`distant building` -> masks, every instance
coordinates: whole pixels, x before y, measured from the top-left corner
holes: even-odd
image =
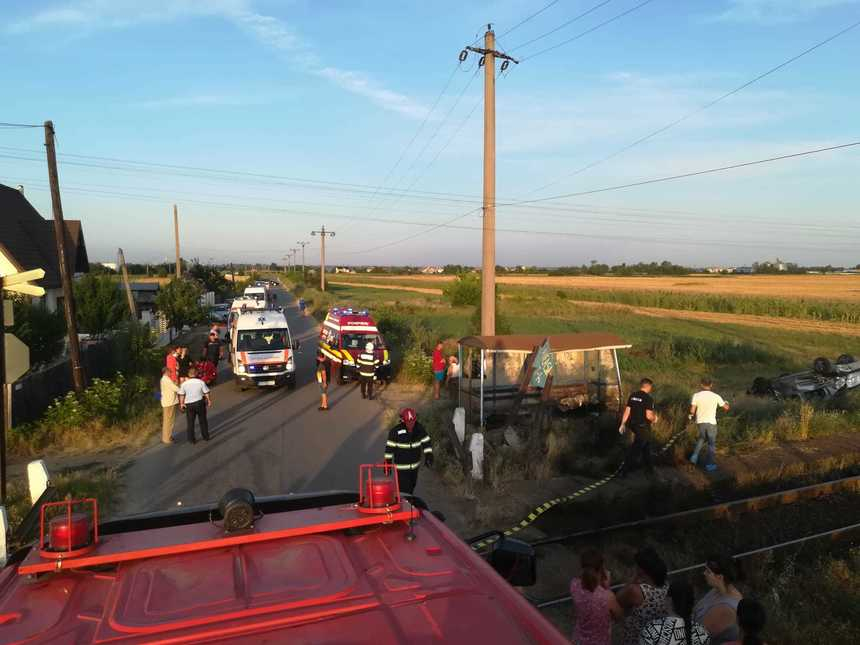
[[[62,306],[63,298],[53,221],[44,219],[19,190],[0,184],[0,242],[6,255],[22,271],[40,268],[45,270],[45,277],[35,283],[46,289],[45,297],[33,299],[42,302],[49,311],[55,311]],[[75,276],[89,272],[89,263],[80,220],[65,220],[66,251],[68,263]]]
[[[153,311],[155,308],[155,302],[160,286],[158,282],[130,282],[130,289],[138,311],[140,312],[147,311]],[[124,289],[124,285],[120,283],[119,287]]]
[[[101,262],[100,265],[101,266],[115,272],[119,269],[116,263],[108,262]]]
[[[429,265],[421,269],[419,273],[426,274],[441,274],[444,272],[444,268],[440,266]]]
[[[753,267],[749,266],[743,266],[739,267],[734,267],[731,273],[742,274],[751,274],[754,272]]]
[[[343,273],[355,273],[355,271],[354,270],[347,267],[337,267],[335,268],[335,272],[336,274]]]

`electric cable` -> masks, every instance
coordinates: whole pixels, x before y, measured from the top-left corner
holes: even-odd
[[[544,12],[559,2],[559,0],[553,0],[547,4],[537,11],[531,14],[514,25],[501,34],[501,37],[504,37]]]
[[[513,47],[510,51],[520,49],[549,36],[587,16],[602,7],[611,2],[613,0],[604,0],[584,11],[551,30]]]

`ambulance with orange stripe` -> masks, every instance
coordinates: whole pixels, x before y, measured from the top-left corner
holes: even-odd
[[[286,384],[292,390],[295,386],[295,352],[299,347],[299,342],[292,339],[287,320],[284,314],[275,310],[260,310],[238,314],[232,323],[230,340],[232,369],[237,387],[242,390],[252,387],[275,387]]]
[[[348,307],[336,307],[330,309],[321,327],[319,341],[319,352],[330,359],[338,371],[337,381],[342,384],[357,378],[356,361],[368,342],[373,343],[375,356],[379,361],[380,366],[376,376],[377,380],[391,381],[391,359],[389,351],[382,336],[379,332],[376,323],[367,310],[361,310]]]

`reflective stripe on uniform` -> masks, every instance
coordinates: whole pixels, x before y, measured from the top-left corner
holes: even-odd
[[[414,470],[420,468],[420,462],[416,462],[412,464],[396,464],[395,467],[398,470]]]

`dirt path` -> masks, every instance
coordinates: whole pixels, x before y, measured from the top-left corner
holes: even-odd
[[[752,315],[679,310],[628,305],[616,303],[569,300],[579,306],[598,308],[611,308],[645,316],[686,320],[691,320],[721,324],[735,324],[795,331],[838,334],[849,336],[860,336],[860,326],[832,322]],[[394,290],[436,295],[442,295],[442,289],[423,287],[413,287],[362,282],[329,280],[330,283],[358,287],[386,290]],[[501,298],[507,297],[503,293]]]

